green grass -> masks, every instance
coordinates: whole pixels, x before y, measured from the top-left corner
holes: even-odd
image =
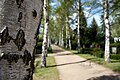
[[[88,54],[76,54],[86,59],[90,59],[91,61],[104,66],[105,67],[109,68],[114,71],[120,73],[120,60],[115,60],[111,59],[111,63],[106,63],[104,60],[104,58],[98,58],[92,55]],[[71,52],[75,54],[78,52],[73,50]]]
[[[33,80],[59,80],[59,75],[58,71],[56,67],[49,67],[50,66],[55,65],[55,61],[53,57],[47,57],[47,65],[48,67],[44,68],[40,68],[40,58],[36,58],[35,63],[36,68],[35,66],[34,77],[37,78]]]

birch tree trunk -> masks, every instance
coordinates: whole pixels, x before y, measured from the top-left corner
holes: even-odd
[[[104,4],[103,2],[104,6],[104,16],[105,30],[106,30],[105,33],[105,60],[106,62],[110,62],[110,31],[109,18],[109,8],[108,10],[109,6],[108,0],[103,0]]]
[[[36,37],[37,36],[36,32],[41,21],[42,15],[43,0],[0,0],[0,80],[32,80],[33,69],[34,65],[34,49],[36,42]],[[36,34],[36,36],[34,35]]]
[[[62,28],[62,47],[64,47],[64,28]]]
[[[68,48],[68,36],[69,38],[68,33],[68,16],[66,19],[66,48]]]
[[[70,30],[69,32],[69,48],[71,51],[71,41],[70,34]]]
[[[47,5],[48,0],[44,0],[44,8],[43,6],[44,14],[44,34],[43,41],[42,52],[41,63],[41,67],[46,67],[46,61],[47,51],[48,37],[48,22],[49,22],[47,9],[48,5],[48,3]]]
[[[80,53],[80,15],[79,17],[80,12],[80,8],[81,4],[80,6],[80,0],[77,1],[78,11],[78,22],[77,20],[78,24],[77,32],[78,36],[78,53]]]
[[[61,31],[59,34],[59,41],[58,39],[59,43],[58,45],[61,46]]]
[[[49,48],[51,44],[51,39],[49,35],[48,38],[48,42],[47,47]]]

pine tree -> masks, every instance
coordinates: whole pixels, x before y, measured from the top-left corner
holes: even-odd
[[[90,30],[91,28],[91,35],[92,33],[91,37],[91,41],[94,42],[95,42],[96,39],[98,26],[95,20],[95,18],[93,18],[91,26]]]

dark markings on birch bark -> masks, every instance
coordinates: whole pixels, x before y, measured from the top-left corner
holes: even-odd
[[[49,18],[47,16],[46,23],[50,22],[49,21]]]
[[[22,12],[19,13],[18,22],[21,22],[22,16]]]
[[[28,76],[25,77],[24,80],[29,80],[27,79],[32,80],[32,78],[34,67],[34,61],[33,57],[35,56],[31,56],[30,52],[27,50],[24,51],[23,61],[26,65],[30,65],[28,64],[30,63],[31,68],[28,68],[27,71],[29,72]]]
[[[32,57],[30,53],[26,50],[24,52],[23,61],[27,66],[29,63],[30,60],[31,62]]]
[[[21,51],[24,46],[26,41],[25,38],[25,34],[23,30],[21,28],[18,32],[18,33],[15,40],[14,41],[14,42],[18,48],[18,51]]]
[[[22,3],[23,3],[24,0],[16,0],[16,2],[18,6],[18,8],[20,8]]]
[[[13,62],[17,63],[19,59],[21,56],[17,54],[7,53],[3,55],[2,58],[3,59],[7,60],[9,63],[10,64]]]
[[[36,10],[33,10],[32,13],[34,18],[38,17],[37,16],[37,14]]]
[[[7,27],[2,31],[4,32],[0,33],[1,42],[0,45],[5,45],[6,42],[10,42],[11,39],[12,41],[12,37],[10,36],[9,35],[8,27]]]
[[[24,52],[24,55],[20,54],[18,56],[18,53],[11,53],[9,52],[3,55],[2,58],[0,58],[1,59],[4,59],[8,61],[10,65],[13,61],[14,62],[17,63],[19,59],[23,59],[23,63],[24,61],[25,65],[29,65],[29,63],[32,59],[32,57],[30,53],[30,51],[29,53],[26,49]],[[26,70],[29,71],[29,69]]]

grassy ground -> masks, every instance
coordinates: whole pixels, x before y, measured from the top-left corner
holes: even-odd
[[[56,67],[51,67],[49,66],[55,65],[55,61],[53,57],[47,57],[47,66],[49,67],[44,68],[40,68],[40,58],[36,58],[35,63],[35,67],[36,65],[35,69],[36,68],[34,72],[33,78],[35,78],[32,80],[59,80],[59,75],[58,71]]]
[[[92,55],[88,54],[76,54],[84,58],[89,59],[94,62],[98,64],[102,65],[108,68],[109,68],[114,71],[120,73],[120,60],[112,60],[111,58],[111,63],[106,63],[104,60],[104,58],[98,58]],[[77,53],[77,51],[72,50],[71,52],[73,53]]]

